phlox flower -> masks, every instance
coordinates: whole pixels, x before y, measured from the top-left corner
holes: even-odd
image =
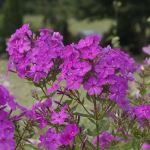
[[[79,129],[76,124],[68,124],[65,128],[63,132],[61,133],[60,140],[62,145],[68,145],[72,143],[75,137],[75,135],[76,137],[79,132]]]
[[[84,89],[86,89],[87,90],[89,95],[93,95],[96,94],[94,95],[99,94],[102,92],[102,88],[100,86],[98,79],[94,78],[96,77],[91,77],[88,81],[84,83]]]
[[[144,143],[143,145],[142,143],[141,150],[150,150],[150,144]]]
[[[109,147],[110,143],[114,140],[114,136],[108,132],[106,131],[104,132],[102,132],[99,136],[99,144],[101,145],[99,145],[102,150],[104,150],[104,149]],[[97,143],[97,138],[96,136],[93,140],[93,142],[92,142],[95,147]]]
[[[65,106],[64,107],[63,106],[59,112],[56,112],[54,111],[51,116],[51,123],[54,124],[63,125],[67,120],[69,116],[69,115],[66,109],[68,108]]]
[[[58,150],[58,148],[60,145],[60,135],[55,132],[53,128],[52,128],[48,129],[48,130],[44,135],[40,135],[39,141],[40,141],[38,145],[38,147],[43,148],[45,148],[47,150]]]
[[[149,120],[150,118],[150,106],[148,105],[142,105],[140,106],[136,106],[134,110],[134,112],[137,118],[141,119],[145,119]]]

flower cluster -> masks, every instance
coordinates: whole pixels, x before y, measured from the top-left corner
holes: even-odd
[[[36,37],[31,31],[29,28],[29,25],[24,25],[14,33],[9,40],[7,44],[8,45],[7,50],[10,56],[9,69],[10,70],[15,70],[18,74],[19,76],[23,78],[25,77],[30,79],[37,83],[46,78],[49,74],[54,64],[56,58],[60,57],[61,50],[63,49],[62,36],[57,32],[53,32],[50,30],[42,29],[39,31],[40,35]]]
[[[67,81],[66,82],[66,88],[70,90],[78,90],[83,84],[85,91],[86,89],[89,95],[98,95],[105,91],[106,86],[109,92],[109,99],[113,100],[118,103],[121,108],[128,108],[128,101],[126,97],[127,92],[128,88],[128,80],[133,80],[132,74],[136,69],[134,60],[130,58],[127,54],[118,49],[113,49],[109,46],[102,48],[99,44],[101,38],[96,35],[89,36],[84,39],[80,40],[78,44],[72,44],[64,46],[62,42],[62,37],[59,33],[55,32],[45,29],[40,29],[40,36],[36,37],[34,35],[30,30],[28,25],[24,25],[24,26],[16,31],[9,40],[7,49],[10,55],[10,60],[13,64],[18,74],[24,77],[31,79],[35,82],[39,82],[47,77],[52,69],[52,67],[57,66],[57,70],[60,70],[59,76],[57,80],[57,84],[63,80]],[[51,93],[57,90],[58,86],[55,82],[54,86],[49,91]],[[56,64],[56,59],[62,62],[58,67],[58,61]],[[125,103],[127,107],[122,107]]]
[[[74,124],[68,124],[64,129],[64,130],[57,133],[56,132],[53,128],[48,129],[48,130],[45,134],[40,136],[40,144],[39,142],[38,146],[44,148],[48,150],[57,150],[59,146],[60,147],[66,146],[71,144],[76,136],[79,132],[79,128]]]
[[[49,118],[52,112],[52,103],[51,99],[47,99],[47,100],[41,102],[37,102],[32,106],[32,110],[27,110],[29,109],[23,110],[25,113],[26,117],[33,120],[37,123],[39,124],[37,125],[41,128],[42,128],[46,127],[50,119],[51,118]]]
[[[147,142],[149,141],[142,141],[149,138],[149,132],[150,108],[148,100],[149,98],[149,91],[146,89],[149,85],[144,77],[150,76],[145,71],[149,66],[149,57],[145,61],[145,65],[139,67],[131,57],[118,48],[113,48],[110,46],[102,47],[100,43],[101,41],[101,37],[97,35],[90,35],[76,43],[65,45],[63,43],[63,38],[61,33],[46,29],[40,29],[38,35],[35,34],[30,30],[29,25],[24,25],[14,33],[8,41],[7,45],[7,50],[10,56],[8,68],[9,70],[17,73],[21,78],[25,78],[39,88],[41,93],[34,93],[33,97],[39,102],[34,103],[31,110],[20,105],[14,102],[14,97],[10,95],[8,91],[2,86],[0,86],[0,146],[2,150],[7,149],[13,150],[16,147],[22,149],[25,144],[31,145],[30,139],[32,140],[33,135],[31,134],[38,132],[38,147],[46,150],[71,149],[106,149],[112,144],[116,145],[120,143],[134,142],[134,137],[143,137],[138,141]],[[130,94],[128,83],[132,82],[140,85],[136,93],[134,93],[134,100],[136,94],[136,101],[133,100]],[[19,118],[15,115],[13,119],[10,114],[17,108],[21,109],[21,114],[19,114]],[[86,119],[96,128],[90,128],[86,130],[86,125],[83,120]],[[134,73],[138,70],[139,75],[142,79],[142,83],[134,78]],[[139,145],[144,149],[148,149],[150,145],[140,143]],[[142,49],[144,52],[149,55],[149,46]],[[143,126],[144,130],[139,127],[138,122]],[[93,142],[89,136],[98,135],[93,138]],[[60,101],[54,99],[61,96]],[[15,119],[21,121],[17,124]],[[85,91],[83,95],[81,95],[83,89]],[[14,138],[14,131],[17,136]],[[17,143],[16,145],[14,139],[15,139]],[[82,128],[79,127],[83,124]],[[111,119],[105,119],[109,117]]]
[[[118,49],[114,49],[109,46],[103,48],[99,45],[100,39],[101,38],[95,35],[91,35],[93,36],[89,36],[84,39],[80,40],[78,44],[73,44],[66,46],[64,51],[63,52],[63,64],[60,66],[61,70],[60,76],[57,80],[65,80],[66,82],[66,88],[70,90],[79,90],[82,84],[84,88],[88,93],[90,95],[99,95],[103,92],[109,94],[109,99],[115,101],[121,108],[125,108],[127,111],[129,108],[128,101],[126,97],[127,92],[128,88],[128,83],[129,79],[130,81],[134,80],[133,75],[131,75],[135,72],[136,68],[136,65],[133,59],[131,58],[126,54],[120,50]]]
[[[84,80],[85,75],[89,72],[92,71],[92,65],[91,61],[96,58],[96,57],[100,52],[100,47],[98,46],[100,39],[100,37],[93,35],[94,36],[90,36],[78,42],[80,43],[76,44],[67,45],[64,50],[63,52],[63,64],[59,67],[61,68],[61,72],[60,79],[65,80],[67,85],[66,87],[71,90],[78,90],[83,82]]]
[[[32,107],[32,110],[27,110],[29,109],[22,110],[25,112],[25,116],[30,119],[34,120],[34,121],[39,124],[37,125],[41,128],[45,128],[46,126],[51,124],[56,125],[62,125],[66,124],[69,117],[69,114],[67,110],[68,106],[66,105],[60,108],[60,111],[55,111],[54,107],[52,107],[52,100],[50,99],[46,99],[48,100],[43,100],[45,101],[35,103]]]
[[[38,127],[41,128],[46,128],[51,125],[53,125],[59,127],[64,127],[64,130],[56,133],[55,128],[49,128],[47,132],[43,135],[40,135],[40,139],[39,137],[40,142],[37,146],[42,147],[48,150],[55,150],[59,147],[66,146],[70,144],[74,141],[75,136],[79,133],[79,129],[76,124],[71,124],[68,122],[67,122],[70,116],[69,115],[68,110],[67,112],[68,107],[69,106],[65,105],[60,108],[60,111],[55,111],[53,107],[52,106],[52,101],[51,99],[47,99],[46,101],[40,102],[35,103],[32,107],[32,110],[26,110],[26,117],[32,120],[36,123],[38,123]]]

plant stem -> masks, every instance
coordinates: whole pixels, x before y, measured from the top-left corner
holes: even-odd
[[[17,148],[18,148],[20,144],[23,139],[27,129],[28,129],[29,125],[30,125],[31,121],[29,120],[26,125],[17,143],[16,146],[15,150],[17,150]]]
[[[84,105],[85,104],[81,104],[83,103],[79,100],[81,99],[78,99],[79,103],[87,113],[91,116],[91,114],[90,113]]]
[[[45,96],[48,97],[43,87],[41,85],[40,87]]]
[[[91,116],[91,114],[84,105],[84,103],[83,105],[79,97],[75,97],[75,98],[68,94],[67,94],[63,91],[58,90],[58,93],[59,91],[61,95],[62,94],[69,97],[69,98],[73,99],[79,103],[77,104],[80,104],[87,113],[88,114]]]
[[[98,116],[98,112],[97,108],[96,97],[93,98],[94,108],[94,113],[96,124],[97,140],[96,145],[96,150],[97,150],[101,149],[99,147],[99,124],[98,120],[99,122]]]

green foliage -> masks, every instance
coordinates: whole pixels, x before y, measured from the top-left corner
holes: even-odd
[[[119,144],[115,146],[111,146],[113,147],[106,149],[109,150],[135,150],[133,149],[132,148],[132,144],[130,143],[122,143],[124,144]],[[134,149],[137,150],[139,149]]]
[[[3,25],[4,31],[3,35],[6,37],[10,36],[16,29],[17,28],[21,26],[23,21],[22,20],[23,17],[22,10],[23,1],[21,0],[6,0],[5,4],[4,5],[4,12]]]
[[[110,123],[108,119],[102,119],[104,120],[100,120],[99,123],[99,131],[101,132],[109,130],[110,124]]]
[[[37,6],[36,12],[42,14],[44,18],[43,20],[44,26],[48,24],[52,24],[51,25],[53,29],[58,31],[62,33],[64,37],[65,41],[65,43],[68,43],[70,40],[70,35],[71,37],[69,30],[68,19],[72,11],[71,6],[72,6],[70,1],[68,0],[43,0],[45,1],[36,0]]]

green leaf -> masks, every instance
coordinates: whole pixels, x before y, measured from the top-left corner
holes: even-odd
[[[91,103],[92,99],[91,101],[91,97],[87,92],[86,97]]]
[[[73,112],[77,109],[78,105],[77,103],[76,105],[74,105],[71,109],[72,113]]]
[[[87,140],[87,142],[88,150],[95,150],[95,148],[93,144]]]
[[[83,100],[81,102],[84,106],[85,99],[83,97]]]
[[[90,122],[94,124],[95,126],[96,124],[96,123],[94,119],[92,118],[88,118]]]
[[[106,149],[108,150],[133,150],[132,147],[132,143],[121,143],[123,144],[118,144],[115,146],[109,146],[111,147]]]
[[[69,105],[72,103],[72,100],[67,100],[63,103],[65,103]]]
[[[87,129],[87,133],[89,136],[93,136],[93,137],[97,135],[96,129],[93,130]]]
[[[134,138],[132,144],[133,149],[136,150],[140,150],[140,143],[141,145],[140,139]]]
[[[135,128],[134,127],[133,132],[134,137],[138,139],[138,138],[142,138],[142,136],[141,131]]]
[[[88,118],[89,118],[93,117],[88,114],[81,113],[77,112],[75,112],[74,115],[77,115]]]
[[[99,123],[99,128],[100,132],[108,130],[110,126],[110,124],[109,120],[105,120],[107,119],[103,120],[100,120]]]
[[[43,95],[39,97],[41,98],[39,99],[43,99],[42,100],[47,98],[47,96]]]
[[[145,96],[147,92],[146,88],[143,88],[143,90],[142,88],[140,92],[142,96]]]
[[[26,150],[28,149],[33,150],[41,150],[41,149],[34,146],[30,144],[26,144],[25,146]]]

